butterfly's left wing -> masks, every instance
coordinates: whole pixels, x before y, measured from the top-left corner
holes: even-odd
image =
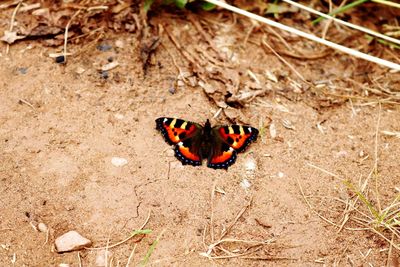
[[[156,128],[160,130],[166,142],[172,145],[175,145],[174,152],[175,150],[175,155],[183,164],[187,164],[195,166],[201,165],[202,160],[200,151],[201,139],[200,140],[202,126],[196,123],[191,122],[180,119],[172,118],[168,118],[163,117],[156,119]]]
[[[232,125],[230,126],[217,126],[212,129],[212,134],[214,141],[213,148],[209,157],[208,162],[208,167],[216,169],[222,168],[226,169],[234,163],[237,157],[237,153],[243,151],[249,144],[257,139],[258,133],[258,129],[248,126]]]

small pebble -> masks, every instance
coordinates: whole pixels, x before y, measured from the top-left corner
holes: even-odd
[[[55,58],[55,62],[60,64],[65,63],[65,59],[64,55],[60,55],[62,56],[58,56]]]
[[[78,74],[81,74],[85,72],[86,70],[85,69],[81,67],[76,67],[78,68],[74,71]]]
[[[170,94],[175,94],[176,92],[175,86],[174,88],[173,86],[168,89],[168,90]]]
[[[56,248],[57,252],[61,253],[66,252],[78,250],[84,247],[89,246],[91,245],[91,241],[88,239],[80,235],[78,232],[74,231],[70,231],[56,238],[55,243]]]
[[[117,166],[115,167],[120,167],[126,165],[128,163],[127,159],[119,157],[112,157],[111,161],[112,165]]]
[[[48,227],[43,223],[39,223],[37,227],[37,229],[41,232],[47,232],[48,231]]]
[[[100,73],[102,78],[104,79],[108,79],[109,78],[109,74],[108,71],[101,71],[101,73]]]
[[[125,46],[123,41],[121,40],[116,40],[115,42],[115,46],[119,48],[124,48],[124,46]]]
[[[23,67],[17,69],[20,74],[26,74],[28,69],[29,68]]]
[[[96,47],[99,51],[105,52],[108,51],[112,49],[112,46],[107,44],[101,44]]]

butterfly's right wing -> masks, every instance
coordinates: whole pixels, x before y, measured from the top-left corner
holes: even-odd
[[[213,146],[213,147],[209,156],[207,166],[214,169],[228,169],[228,167],[235,163],[237,155],[237,152],[231,147],[227,144],[221,140],[215,140]]]
[[[221,168],[226,169],[233,164],[236,160],[237,154],[245,149],[249,144],[257,139],[258,133],[259,131],[255,128],[248,126],[234,125],[229,126],[216,126],[212,128],[212,135],[214,140],[213,149],[209,157],[208,162],[208,167],[216,169],[220,169]]]
[[[202,161],[200,151],[202,126],[196,123],[191,122],[180,119],[172,118],[167,118],[163,117],[156,120],[156,128],[161,131],[162,134],[167,143],[171,144],[175,144],[175,155],[184,165],[187,164],[195,166],[201,165]]]

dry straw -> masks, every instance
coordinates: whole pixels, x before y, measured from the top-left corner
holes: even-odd
[[[266,18],[252,13],[233,6],[218,0],[204,0],[215,5],[250,18],[256,20],[260,22],[280,29],[297,35],[319,43],[340,51],[362,59],[382,65],[400,72],[400,65],[396,63],[372,56],[350,48],[346,47],[324,39],[320,38],[316,36],[285,25]]]

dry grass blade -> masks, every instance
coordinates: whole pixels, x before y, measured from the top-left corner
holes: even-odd
[[[10,22],[9,32],[12,32],[14,25],[15,17],[23,1],[19,1],[18,5],[16,7],[13,12]],[[9,50],[10,44],[7,44],[6,50],[6,54],[10,53],[9,52]]]
[[[78,266],[81,267],[82,267],[82,263],[80,255],[80,254],[79,250],[77,255],[78,259]]]
[[[132,259],[137,246],[137,244],[135,244],[130,254],[127,262],[126,267],[129,267],[130,265],[130,263]]]
[[[313,13],[325,18],[329,19],[346,26],[353,29],[357,30],[376,37],[395,43],[400,45],[400,40],[396,39],[380,33],[376,32],[364,27],[360,26],[341,20],[337,18],[323,13],[311,8],[298,3],[290,0],[282,0],[285,2],[289,4],[297,7],[307,11],[311,13]]]
[[[86,248],[84,249],[91,250],[99,250],[109,248],[107,249],[113,248],[122,244],[128,241],[135,236],[137,236],[139,231],[143,230],[143,229],[148,222],[151,214],[151,211],[149,211],[148,215],[145,221],[140,228],[133,232],[130,236],[123,240],[112,245],[104,247],[90,248]]]
[[[280,29],[297,35],[310,40],[314,41],[332,48],[342,52],[374,63],[379,64],[398,71],[400,70],[400,64],[399,64],[386,60],[369,55],[353,49],[325,40],[314,35],[310,34],[304,32],[277,22],[270,20],[266,18],[241,9],[233,6],[221,1],[215,0],[205,0],[205,1],[239,14],[258,21],[271,26],[276,27]]]
[[[400,132],[398,131],[391,131],[383,130],[380,132],[384,135],[391,136],[398,138],[400,138]]]
[[[270,50],[274,55],[278,57],[279,61],[280,60],[292,70],[303,82],[308,83],[308,81],[287,61],[282,57],[266,42],[265,38],[262,39],[262,44]]]
[[[64,38],[64,45],[63,52],[64,62],[68,61],[67,60],[67,49],[68,35],[68,31],[71,24],[73,20],[81,11],[81,9],[74,13],[74,14],[68,22],[65,29]]]
[[[336,227],[340,228],[340,226],[326,218],[313,209],[313,208],[305,195],[302,187],[298,179],[296,178],[297,183],[298,185],[303,198],[308,206],[312,212],[325,221],[330,224]]]
[[[261,250],[263,246],[270,244],[276,240],[271,239],[269,240],[251,240],[231,238],[225,238],[231,231],[234,226],[243,215],[247,209],[251,206],[252,198],[250,198],[246,205],[240,210],[232,221],[227,228],[222,230],[221,235],[218,240],[215,240],[214,227],[214,213],[213,208],[214,204],[216,187],[216,183],[215,181],[212,187],[211,198],[211,205],[210,228],[210,234],[211,244],[206,245],[206,241],[207,225],[203,232],[203,243],[205,247],[206,251],[199,254],[210,259],[217,259],[240,258],[252,258],[256,259],[257,256],[252,257],[250,256]],[[224,245],[230,246],[233,244],[240,245],[242,248],[232,249],[227,249]],[[271,257],[270,260],[276,259]],[[269,256],[265,256],[265,260],[266,258]]]
[[[226,236],[231,230],[232,228],[237,222],[246,210],[250,207],[252,202],[252,198],[250,198],[250,199],[246,206],[243,207],[239,212],[235,218],[227,228],[223,230],[221,235],[220,240]]]
[[[339,229],[343,229],[345,225],[350,219],[357,224],[364,226],[362,229],[346,228],[348,230],[355,230],[370,231],[376,234],[390,244],[390,246],[400,251],[400,244],[396,244],[395,239],[400,241],[400,222],[398,218],[400,202],[400,194],[386,207],[382,209],[378,187],[378,165],[379,161],[378,154],[380,125],[381,119],[381,112],[382,108],[379,101],[379,107],[378,116],[375,129],[374,144],[374,161],[373,166],[367,177],[362,184],[360,180],[360,190],[357,189],[350,180],[346,180],[331,172],[325,170],[310,163],[307,163],[307,165],[336,178],[340,179],[347,187],[351,191],[357,196],[353,201],[346,203],[346,207],[344,212],[345,216]],[[374,189],[375,193],[375,202],[368,199],[368,195],[364,192],[367,190],[369,180],[373,175],[375,179]],[[359,218],[355,216],[350,217],[350,214],[354,211],[363,217]],[[307,205],[311,206],[307,199],[304,196],[303,191],[302,193]],[[366,213],[361,210],[360,207],[366,208],[368,212]],[[385,237],[388,232],[391,233],[392,238]],[[324,219],[321,215],[317,213],[318,216]],[[360,205],[356,206],[358,201]]]
[[[244,240],[231,238],[225,238],[227,239],[222,239],[215,243],[208,246],[208,250],[204,253],[200,253],[200,255],[210,258],[225,258],[240,257],[242,256],[251,254],[255,252],[261,248],[259,248],[255,250],[252,250],[252,251],[239,254],[234,253],[227,250],[219,246],[224,243],[238,243],[249,244],[252,246],[250,247],[258,246],[262,245],[261,246],[273,243],[276,239],[272,239],[263,241],[248,240]],[[216,247],[230,255],[222,256],[211,256],[211,253]],[[249,251],[249,248],[245,249]]]

